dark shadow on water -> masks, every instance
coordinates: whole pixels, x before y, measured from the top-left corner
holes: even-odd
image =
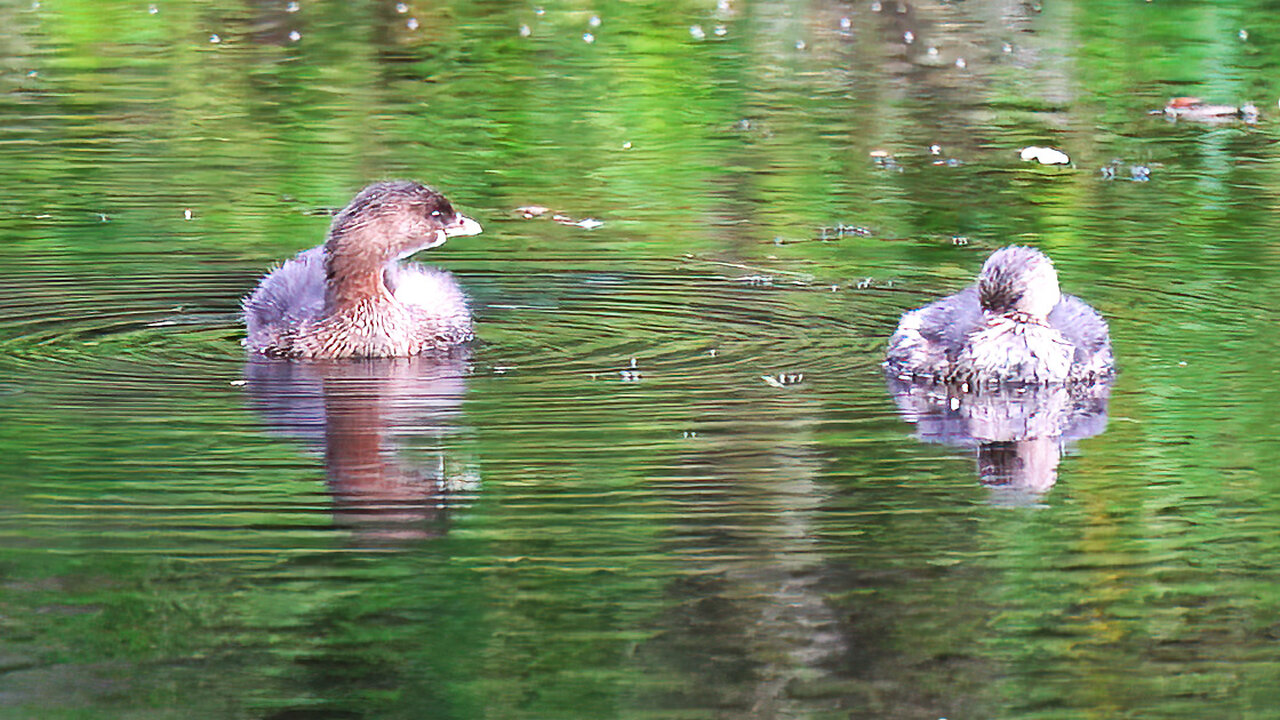
[[[904,420],[916,425],[916,437],[922,441],[975,449],[979,482],[993,490],[992,501],[998,504],[1022,505],[1035,503],[1056,484],[1058,465],[1065,450],[1074,442],[1105,431],[1111,383],[1107,381],[1075,386],[1018,386],[961,393],[961,388],[945,384],[909,382],[890,377],[888,387]]]
[[[299,440],[323,454],[334,519],[339,526],[352,529],[362,540],[393,542],[445,534],[450,507],[469,498],[479,484],[475,468],[449,451],[445,440],[457,434],[456,423],[460,404],[465,396],[468,358],[464,357],[427,357],[303,363],[254,358],[245,367],[246,386],[253,405],[271,430]]]

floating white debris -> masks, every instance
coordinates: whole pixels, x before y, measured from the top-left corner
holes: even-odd
[[[931,57],[937,57],[939,54],[938,48],[931,46],[926,51],[927,55]]]
[[[796,50],[804,51],[806,47],[806,44],[804,40],[797,40],[795,43]]]
[[[594,35],[589,32],[583,34],[582,38],[585,43],[589,44],[594,43],[595,39]]]
[[[184,219],[190,221],[193,217],[193,212],[189,209],[184,209]]]
[[[247,380],[233,380],[229,382],[229,385],[233,387],[241,387],[246,385]]]
[[[696,24],[689,27],[689,34],[696,40],[705,40],[706,34],[701,26]]]
[[[545,9],[541,7],[536,7],[534,12],[536,16],[543,16],[545,13]]]
[[[407,13],[409,9],[407,3],[401,2],[396,4],[396,11],[402,14]]]
[[[629,141],[625,141],[622,146],[622,149],[627,150],[633,149],[632,148],[632,143]]]
[[[152,15],[158,14],[159,8],[155,4],[151,4],[148,9],[148,13]]]
[[[882,5],[879,0],[875,0],[870,7],[871,11],[878,13],[882,11]]]
[[[718,0],[717,5],[717,11],[720,13],[727,13],[731,11],[731,0]]]
[[[915,39],[915,36],[913,32],[908,30],[909,31],[904,32],[903,37],[904,43],[909,45],[913,43]]]
[[[728,31],[726,25],[717,25],[714,30],[714,34],[718,37],[722,37],[726,35]]]
[[[519,28],[519,33],[521,37],[529,37],[532,32],[530,26],[526,24],[521,24]]]
[[[941,146],[938,144],[931,144],[929,148],[931,155],[940,155],[941,151]]]
[[[959,409],[961,402],[959,398],[954,396],[950,398],[949,405],[950,409],[954,411]]]
[[[412,17],[407,20],[406,25],[409,30],[416,30],[420,27],[419,21],[415,18]]]
[[[294,30],[289,33],[289,39],[293,42],[298,42],[302,36],[300,32],[296,30]]]
[[[964,58],[960,57],[955,60],[955,66],[959,69],[965,69],[967,66],[967,62]]]
[[[217,44],[221,42],[221,37],[217,34],[212,34],[209,39],[209,42],[213,44]]]
[[[1012,44],[1005,42],[1002,47],[1002,52],[1006,54],[1012,53],[1013,49]]]
[[[1036,160],[1042,164],[1050,165],[1057,164],[1070,164],[1070,157],[1065,153],[1054,148],[1037,146],[1029,146],[1022,149],[1020,155],[1022,160],[1027,161],[1032,160]]]
[[[851,29],[852,23],[851,19],[846,16],[840,18],[839,24],[841,29],[847,31]]]
[[[1239,39],[1242,41],[1247,41],[1249,38],[1249,32],[1245,29],[1240,29],[1238,35]]]
[[[602,22],[601,18],[597,14],[590,17],[588,23],[589,27],[593,28],[597,28],[601,26]]]
[[[297,13],[300,9],[300,5],[297,1],[292,1],[287,4],[286,8],[286,12],[291,13]]]
[[[550,210],[547,207],[538,205],[530,205],[516,208],[515,212],[526,219],[542,216]]]
[[[574,224],[577,226],[587,230],[593,230],[603,226],[603,222],[594,218],[586,218]]]

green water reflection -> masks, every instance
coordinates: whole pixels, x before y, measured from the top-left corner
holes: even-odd
[[[1280,495],[1270,472],[1280,447],[1274,422],[1280,168],[1275,129],[1280,22],[1267,2],[723,2],[406,2],[211,2],[20,1],[0,4],[0,718],[186,718],[1273,717],[1280,596],[1275,587]],[[971,451],[916,441],[878,373],[883,343],[902,311],[966,284],[990,249],[1009,242],[1034,243],[1053,255],[1065,286],[1109,317],[1120,368],[1106,433],[1079,441],[1059,467],[1057,486],[1035,502],[1009,508],[979,484]],[[382,177],[415,177],[439,186],[486,230],[429,253],[474,295],[481,345],[458,367],[267,377],[244,365],[236,304],[268,266],[322,239],[330,209]],[[1259,124],[1174,122],[1147,113],[1177,94],[1263,108]],[[605,224],[594,231],[512,213],[532,203]],[[1031,167],[1017,156],[1030,143],[1063,148],[1073,167]],[[781,388],[760,379],[781,373],[805,377]],[[867,230],[820,241],[838,223]],[[1149,182],[1129,181],[1132,165],[1150,168]]]

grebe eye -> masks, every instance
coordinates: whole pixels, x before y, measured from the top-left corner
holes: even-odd
[[[433,210],[431,214],[432,217],[439,217],[442,215],[441,211],[437,209],[438,210]]]

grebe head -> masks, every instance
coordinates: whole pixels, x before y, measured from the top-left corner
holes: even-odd
[[[994,252],[984,264],[978,282],[980,303],[985,312],[997,315],[1012,313],[1023,313],[1043,320],[1058,303],[1061,297],[1056,271],[1048,256],[1033,248],[1018,246],[1010,246]]]
[[[330,228],[326,245],[327,253],[332,256],[348,255],[365,258],[370,263],[380,265],[442,244],[451,237],[479,234],[481,227],[477,222],[456,212],[444,195],[429,187],[413,181],[387,181],[369,185],[335,216]]]

